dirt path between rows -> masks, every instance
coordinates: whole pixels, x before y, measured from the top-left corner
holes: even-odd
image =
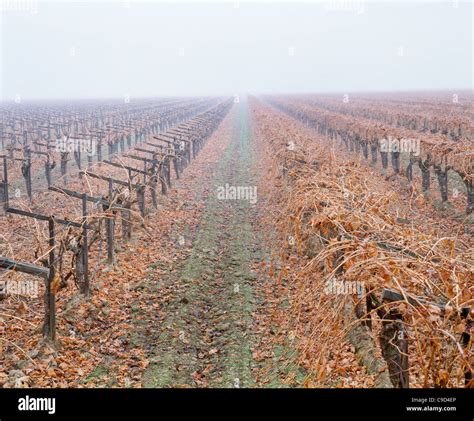
[[[214,162],[206,162],[201,170],[209,176],[194,180],[191,186],[187,184],[187,199],[180,206],[191,214],[197,209],[202,209],[198,218],[182,218],[173,225],[171,236],[177,241],[176,249],[189,246],[180,260],[174,260],[170,265],[161,261],[156,263],[156,274],[151,273],[139,286],[141,292],[139,300],[131,304],[133,329],[128,341],[131,352],[136,347],[145,350],[149,364],[142,374],[142,386],[150,387],[254,387],[259,385],[257,378],[263,364],[252,358],[261,340],[258,336],[260,321],[255,318],[256,312],[265,307],[258,293],[263,274],[257,270],[267,258],[262,242],[258,222],[258,203],[254,201],[258,179],[246,102],[235,106],[227,120],[229,127],[224,136],[221,156]],[[218,195],[218,188],[245,187],[239,198]],[[282,385],[277,376],[264,380],[267,385],[278,387]],[[179,192],[181,184],[176,185]]]

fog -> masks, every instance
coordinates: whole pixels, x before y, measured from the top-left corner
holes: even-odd
[[[3,100],[48,98],[133,97],[234,94],[239,93],[340,92],[444,89],[453,91],[472,87],[472,4],[459,1],[409,3],[332,1],[305,3],[271,3],[243,2],[206,3],[124,2],[44,2],[3,0],[1,19],[1,94]]]

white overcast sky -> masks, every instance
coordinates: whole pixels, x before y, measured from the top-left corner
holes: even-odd
[[[131,96],[206,95],[244,93],[337,92],[443,89],[451,90],[472,89],[472,4],[468,2],[407,2],[355,1],[351,6],[347,0],[298,3],[227,2],[215,3],[120,2],[90,1],[77,2],[49,2],[30,0],[0,0],[2,4],[1,21],[1,91],[3,99],[9,100],[20,94],[22,99]]]

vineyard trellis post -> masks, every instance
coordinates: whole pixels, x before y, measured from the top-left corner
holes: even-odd
[[[469,352],[469,346],[471,339],[471,330],[474,326],[474,322],[471,320],[469,320],[469,317],[471,310],[468,306],[461,309],[460,315],[461,319],[465,321],[465,329],[462,333],[460,339],[461,346],[464,352]],[[465,364],[464,369],[465,386],[469,388],[469,386],[473,380],[473,374],[468,364]]]
[[[2,190],[3,194],[2,201],[4,205],[4,210],[8,209],[9,207],[9,193],[8,176],[7,157],[3,155],[3,175]]]
[[[146,214],[146,189],[150,186],[153,206],[157,208],[156,186],[160,177],[165,186],[171,186],[171,158],[175,159],[174,163],[178,179],[182,168],[176,160],[182,155],[177,150],[178,142],[177,137],[182,135],[167,136],[174,140],[169,142],[166,148],[162,145],[154,145],[154,151],[145,151],[153,153],[153,159],[137,157],[143,161],[143,170],[124,166],[128,171],[128,180],[121,180],[81,170],[81,153],[78,136],[88,139],[91,127],[85,128],[84,133],[79,132],[78,120],[74,126],[59,119],[56,125],[45,127],[51,131],[51,127],[55,128],[59,146],[63,143],[63,148],[56,147],[56,151],[60,156],[61,173],[63,177],[63,183],[67,184],[66,176],[70,152],[74,152],[74,158],[79,169],[79,174],[103,180],[108,182],[108,200],[104,196],[94,197],[87,194],[52,186],[51,170],[55,167],[54,158],[49,152],[55,146],[48,145],[49,141],[42,142],[41,133],[36,133],[37,138],[28,139],[23,132],[23,144],[19,136],[21,148],[10,148],[11,159],[23,163],[23,175],[27,184],[28,195],[32,200],[32,163],[31,154],[39,155],[45,158],[44,167],[48,190],[62,193],[81,200],[82,210],[82,217],[76,221],[57,218],[52,215],[39,214],[16,208],[10,208],[8,193],[8,156],[3,156],[4,172],[4,179],[0,186],[0,194],[3,191],[6,214],[13,214],[48,222],[48,248],[46,254],[39,259],[45,267],[14,262],[15,270],[28,267],[23,271],[43,277],[45,284],[44,297],[40,297],[44,303],[43,335],[52,341],[56,340],[56,294],[59,288],[63,287],[70,275],[75,276],[81,294],[88,296],[90,292],[89,265],[89,249],[101,234],[89,236],[98,227],[90,225],[91,212],[88,208],[88,201],[103,207],[105,212],[107,233],[107,260],[109,264],[114,264],[115,221],[116,213],[121,212],[123,217],[122,227],[125,240],[131,238],[132,224],[132,207],[135,203],[135,193],[140,214],[144,218]],[[109,143],[113,148],[113,153],[119,152],[119,145],[122,153],[131,142],[131,136],[127,138],[123,136]],[[64,279],[62,275],[63,253],[69,250],[74,253],[71,265],[71,270]],[[67,230],[65,239],[56,238],[62,231],[56,228],[62,225],[75,228],[79,232],[75,232],[74,237],[70,237],[71,230]],[[132,171],[143,174],[143,183],[133,181]],[[14,158],[13,151],[24,152],[23,158]],[[113,191],[116,184],[127,188]],[[144,133],[152,133],[148,127],[139,137],[144,137]],[[65,143],[73,141],[72,150]],[[191,148],[187,148],[189,159],[191,159]],[[136,138],[136,144],[146,139]],[[2,259],[0,255],[0,267],[4,267]],[[45,147],[47,151],[42,151],[39,147]],[[57,252],[56,245],[62,245]],[[119,164],[106,162],[116,166]],[[173,154],[172,148],[173,144],[175,150]],[[105,215],[99,214],[100,219]],[[34,148],[30,149],[31,142]]]
[[[83,274],[83,280],[82,291],[81,291],[84,295],[88,296],[90,292],[88,264],[88,240],[87,217],[87,195],[83,193],[82,198],[82,209],[83,215],[82,238],[83,236],[82,248]]]
[[[54,266],[54,219],[49,217],[48,221],[49,241],[48,240],[49,249],[48,268],[20,262],[1,256],[0,257],[0,268],[12,271],[15,271],[39,277],[43,279],[45,284],[45,291],[43,299],[45,310],[42,331],[44,337],[53,341],[55,340],[56,334],[55,300],[51,290],[51,287],[55,277]]]
[[[409,384],[408,337],[402,314],[396,306],[386,311],[383,303],[407,302],[413,306],[426,305],[432,306],[440,309],[443,317],[453,309],[444,305],[429,301],[421,297],[408,296],[388,288],[384,288],[382,292],[382,305],[373,292],[367,295],[367,309],[368,319],[370,322],[370,311],[375,310],[382,321],[382,329],[379,336],[383,357],[387,362],[391,379],[394,385],[398,387],[408,388]],[[474,325],[469,316],[471,312],[471,307],[464,307],[454,312],[465,322],[465,328],[458,340],[462,350],[467,350],[471,337],[470,331]],[[464,371],[465,385],[468,385],[472,380],[472,372],[468,364],[464,364]]]
[[[48,229],[49,237],[48,241],[49,249],[49,273],[46,282],[44,301],[45,305],[45,315],[43,335],[52,341],[54,341],[56,337],[56,301],[55,292],[52,287],[55,277],[55,228],[54,217],[49,217],[48,222]]]
[[[114,212],[112,209],[112,203],[111,205],[113,194],[113,181],[109,180],[108,186],[109,200],[109,204],[107,208],[108,214],[106,217],[106,223],[107,245],[107,262],[110,266],[114,264],[114,235],[115,225]],[[106,207],[104,204],[104,211]]]
[[[25,156],[21,169],[22,174],[25,180],[27,195],[31,203],[32,197],[32,190],[31,167],[32,166],[31,159],[31,152],[29,148],[30,147],[26,147],[24,151]]]

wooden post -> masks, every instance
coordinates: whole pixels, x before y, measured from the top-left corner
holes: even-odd
[[[47,158],[44,164],[45,166],[45,175],[47,183],[48,188],[51,187],[52,183],[52,168],[53,170],[55,166],[55,162],[54,161],[51,163],[49,154],[48,153]]]
[[[403,321],[403,317],[397,308],[392,308],[387,312],[382,307],[377,310],[382,320],[382,327],[379,338],[383,357],[387,362],[391,381],[394,386],[400,388],[409,388],[409,370],[407,333]]]
[[[473,181],[466,178],[464,180],[465,187],[466,186],[467,199],[466,214],[470,214],[474,212],[474,183]]]
[[[144,217],[145,217],[145,186],[143,185],[139,185],[136,189],[137,199],[140,212],[141,216]]]
[[[110,204],[107,211],[112,214],[107,216],[107,221],[106,225],[107,239],[107,253],[108,257],[107,262],[110,266],[114,264],[114,228],[115,224],[114,215]],[[111,203],[113,194],[113,181],[109,179],[109,203]]]
[[[409,162],[406,169],[406,176],[409,183],[411,184],[413,180],[413,165],[415,162],[415,157],[412,155],[414,154],[410,152],[409,158]]]
[[[131,233],[132,229],[131,224],[131,204],[129,200],[127,200],[124,204],[123,206],[124,210],[122,210],[122,236],[124,240],[127,240],[131,238]]]
[[[8,176],[7,157],[3,156],[3,170],[4,174],[3,185],[4,198],[3,196],[4,209],[6,212],[6,210],[9,206],[9,195]]]
[[[26,158],[22,165],[21,170],[23,176],[25,180],[27,194],[30,201],[32,200],[32,190],[31,169],[31,154],[28,148],[25,152]]]
[[[186,166],[191,163],[192,157],[192,153],[190,143],[186,142],[185,145],[186,164]]]
[[[54,263],[55,259],[54,246],[54,219],[51,217],[46,219],[48,220],[49,238],[48,244],[50,249],[49,252],[49,257],[48,268],[12,260],[6,257],[0,256],[0,268],[12,271],[15,271],[43,278],[45,283],[44,304],[45,313],[44,314],[42,331],[44,336],[49,339],[54,341],[55,337],[55,298],[51,288],[52,283],[55,277],[55,272]]]
[[[170,159],[169,157],[165,157],[166,167],[166,179],[167,185],[170,189],[171,187],[171,170]]]
[[[100,137],[99,139],[96,146],[97,148],[97,161],[100,162],[102,161],[102,140]]]
[[[48,244],[50,249],[49,254],[49,274],[46,280],[44,300],[45,308],[45,316],[43,328],[43,335],[54,342],[56,335],[56,318],[55,295],[54,291],[52,291],[52,285],[55,278],[55,253],[54,249],[55,245],[55,229],[54,218],[50,217],[48,220],[49,239]]]
[[[158,175],[158,166],[156,162],[156,160],[152,165],[151,169],[150,184],[151,192],[152,204],[155,209],[157,208],[157,196],[156,191],[157,187]]]
[[[448,176],[449,166],[445,165],[444,170],[441,165],[434,165],[434,170],[437,176],[438,180],[439,188],[442,200],[442,202],[444,202],[448,201]]]
[[[74,142],[75,142],[74,146],[74,150],[73,155],[77,166],[79,170],[82,170],[81,165],[81,154],[80,145],[78,145],[77,141],[79,140],[75,139]]]
[[[66,174],[67,172],[67,165],[69,158],[69,153],[67,152],[61,152],[60,157],[60,169],[61,175],[63,178],[64,185],[65,184],[67,184]]]
[[[173,159],[173,165],[175,170],[176,178],[179,179],[180,179],[180,174],[178,164],[178,159],[179,158],[175,157]]]
[[[429,154],[426,159],[423,161],[421,158],[418,162],[422,175],[422,191],[427,193],[430,189],[430,172],[431,158]]]
[[[383,169],[387,169],[388,167],[388,152],[383,151],[381,150],[380,152],[382,165]]]
[[[124,205],[125,210],[122,213],[122,235],[124,240],[132,239],[131,238],[132,225],[131,220],[131,198],[132,190],[131,175],[131,171],[129,168],[128,173],[129,178],[128,183],[129,198],[126,201]]]
[[[151,184],[150,182],[151,189],[152,206],[156,209],[158,205],[157,202],[157,196],[156,192],[157,186],[157,175],[153,175],[151,178]]]
[[[90,291],[89,290],[89,285],[88,262],[88,231],[86,221],[87,223],[87,195],[83,193],[82,199],[83,221],[83,236],[82,253],[84,276],[83,283],[83,287],[82,291],[84,295],[88,296]]]
[[[469,320],[469,317],[471,309],[468,307],[464,307],[461,311],[460,315],[462,319],[466,321],[466,326],[464,331],[461,335],[460,342],[463,349],[467,354],[469,350],[468,348],[470,343],[471,337],[471,330],[474,326],[474,322],[471,320]],[[473,374],[469,366],[467,363],[464,367],[465,386],[469,386],[473,379]]]
[[[391,153],[391,157],[392,167],[395,173],[398,174],[399,174],[400,170],[400,152],[398,151],[392,151]]]
[[[39,276],[45,279],[47,279],[49,275],[49,268],[47,268],[27,263],[18,262],[8,258],[0,256],[0,268],[8,270],[20,272],[25,273],[30,275]]]
[[[92,146],[92,138],[89,138],[88,141],[87,160],[88,164],[87,163],[87,168],[89,168],[92,166],[93,162],[93,154],[94,152]]]
[[[167,192],[166,176],[165,169],[165,164],[164,160],[160,162],[159,169],[159,176],[161,184],[161,194],[166,196]]]

